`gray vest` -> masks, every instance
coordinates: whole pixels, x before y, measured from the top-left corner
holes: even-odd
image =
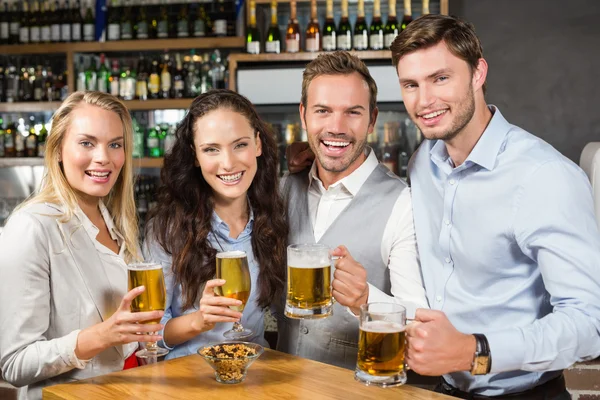
[[[381,256],[381,244],[384,230],[392,210],[402,191],[407,187],[406,183],[392,173],[380,163],[366,181],[351,202],[331,225],[317,243],[328,245],[332,249],[340,245],[345,245],[354,259],[361,263],[367,271],[368,282],[390,295],[389,271]],[[284,352],[354,370],[356,365],[358,344],[358,319],[350,314],[346,308],[335,302],[332,317],[314,320],[303,320],[291,319],[283,316],[283,304],[278,304],[278,342],[277,349]],[[284,195],[287,206],[289,223],[289,244],[315,243],[314,232],[308,208],[308,170],[301,173],[289,175],[284,188]]]

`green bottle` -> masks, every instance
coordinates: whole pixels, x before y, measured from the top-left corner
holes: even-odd
[[[382,50],[384,47],[384,27],[382,23],[380,7],[380,0],[374,0],[373,17],[372,22],[370,28],[370,35],[369,42],[371,50]]]
[[[337,32],[337,41],[336,46],[337,50],[341,50],[348,51],[352,49],[352,28],[348,16],[348,0],[342,0],[341,8],[342,12],[340,23]]]
[[[364,4],[364,0],[358,0],[357,20],[356,21],[354,31],[354,42],[353,44],[354,50],[367,50],[368,48],[369,29],[365,19]]]
[[[90,61],[90,66],[86,69],[85,74],[85,89],[89,91],[96,91],[97,89],[97,76],[96,61],[95,57],[92,58],[94,59]]]
[[[157,24],[157,37],[162,39],[169,37],[169,22],[167,6],[165,3],[160,6],[160,15]]]
[[[390,49],[392,43],[396,37],[399,33],[399,26],[396,15],[396,0],[389,0],[389,9],[388,18],[384,30],[384,49]]]
[[[47,138],[48,136],[48,132],[46,128],[46,124],[42,123],[42,126],[38,134],[38,139],[37,156],[40,157],[44,157],[45,155],[45,151]]]
[[[136,39],[149,39],[149,24],[145,6],[140,6],[138,13],[138,17],[134,28],[135,34]]]
[[[261,43],[260,34],[257,28],[256,17],[256,11],[255,0],[250,0],[249,13],[250,13],[249,22],[246,33],[246,47],[247,53],[254,54],[261,54]]]
[[[91,0],[88,0],[84,18],[83,25],[83,41],[95,41],[95,22],[91,4]]]
[[[144,129],[139,124],[135,118],[132,119],[133,131],[133,158],[140,158],[144,157]]]
[[[106,65],[106,61],[104,53],[100,53],[100,66],[97,73],[97,90],[105,93],[109,93],[110,77],[110,71]]]
[[[326,0],[326,18],[325,23],[323,27],[322,42],[322,51],[334,51],[336,48],[337,39],[336,41],[337,31],[335,24],[333,9],[333,0]]]
[[[277,1],[275,0],[271,2],[271,23],[267,33],[265,44],[265,53],[275,53],[277,54],[281,52],[281,35],[278,24],[277,17]]]
[[[159,132],[155,126],[149,129],[147,138],[146,143],[148,155],[150,157],[158,158],[161,157],[160,141],[159,136]]]

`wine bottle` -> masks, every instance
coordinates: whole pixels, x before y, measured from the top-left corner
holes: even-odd
[[[358,0],[357,13],[357,19],[355,24],[354,33],[354,42],[353,44],[354,50],[368,50],[369,29],[365,19],[364,4],[364,0]]]
[[[306,30],[306,52],[315,52],[320,51],[321,47],[321,37],[318,18],[317,15],[317,5],[316,0],[311,0],[311,18]]]
[[[84,18],[83,23],[83,41],[95,41],[95,21],[93,12],[91,4],[91,0],[88,0]]]
[[[286,52],[291,53],[296,53],[300,51],[300,30],[297,18],[296,9],[296,0],[290,0],[290,17],[286,31]]]
[[[273,0],[271,3],[271,23],[267,33],[267,37],[265,43],[265,52],[268,53],[277,53],[277,54],[281,52],[281,36],[278,24],[277,15],[277,1]]]
[[[383,26],[381,18],[380,4],[380,0],[374,0],[373,19],[370,28],[370,48],[373,50],[382,50],[384,45],[383,34]]]
[[[412,20],[411,1],[412,0],[404,0],[404,16],[401,25],[401,31],[403,31]]]
[[[258,54],[261,52],[260,49],[261,41],[259,32],[256,25],[256,15],[255,0],[250,0],[249,5],[249,20],[246,35],[246,49],[247,53],[254,54]]]
[[[384,31],[384,48],[389,49],[392,43],[398,34],[399,32],[399,28],[397,19],[396,14],[396,0],[389,0],[389,8],[388,19],[385,26]]]
[[[337,50],[343,50],[348,51],[352,49],[352,29],[349,21],[348,14],[348,0],[342,0],[341,7],[341,18],[339,26],[336,34],[337,40]]]
[[[326,0],[326,18],[325,23],[323,28],[322,43],[322,49],[325,51],[334,51],[336,48],[336,40],[337,30],[335,24],[333,10],[333,0]]]

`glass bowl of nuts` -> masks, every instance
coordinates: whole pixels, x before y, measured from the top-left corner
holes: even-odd
[[[216,380],[221,383],[231,384],[243,382],[246,377],[248,368],[262,354],[264,350],[261,345],[249,342],[234,341],[208,345],[198,349],[198,354],[204,358],[211,366],[215,371]]]

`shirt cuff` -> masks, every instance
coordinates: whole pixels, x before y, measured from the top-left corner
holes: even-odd
[[[165,330],[167,324],[170,320],[170,318],[166,321],[162,321],[160,322],[164,325],[162,330],[157,333],[164,338],[157,342],[158,346],[166,349],[170,351],[171,351],[175,348],[170,346],[165,342],[164,337],[164,328]]]
[[[524,356],[527,351],[524,338],[521,329],[517,328],[512,328],[493,332],[482,332],[487,338],[490,348],[490,352],[492,356],[492,367],[490,373],[497,373],[501,372],[521,370],[523,366]]]
[[[414,319],[415,315],[416,309],[422,307],[408,300],[402,300],[392,296],[386,294],[382,291],[369,283],[369,290],[368,303],[380,302],[387,303],[395,303],[403,306],[406,310],[406,315],[407,319]]]
[[[68,364],[75,368],[84,369],[91,360],[92,359],[85,360],[81,360],[76,356],[75,351],[77,343],[78,336],[81,330],[76,330],[68,334],[65,338],[65,342],[68,349]]]

